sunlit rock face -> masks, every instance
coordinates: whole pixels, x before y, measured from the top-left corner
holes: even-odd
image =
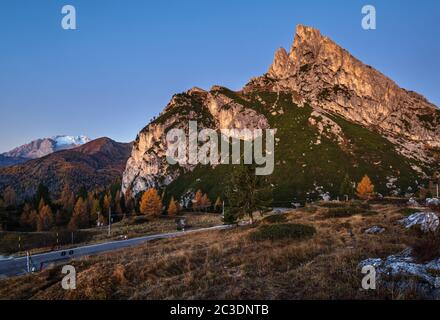
[[[210,128],[215,130],[228,129],[263,129],[268,128],[268,122],[265,116],[250,108],[243,105],[221,92],[226,89],[215,85],[210,91],[194,88],[184,93],[174,96],[161,115],[140,132],[134,144],[132,154],[128,161],[123,177],[122,186],[124,192],[134,195],[150,187],[160,187],[170,183],[183,172],[194,170],[194,165],[189,165],[177,167],[169,165],[166,159],[166,149],[167,145],[166,134],[170,129],[177,128],[187,131],[189,121],[197,121],[199,129]]]
[[[350,142],[345,137],[343,131],[326,114],[333,114],[366,127],[372,131],[377,132],[393,143],[395,150],[406,157],[428,166],[438,161],[440,144],[440,111],[421,95],[401,88],[383,74],[355,58],[347,51],[325,36],[318,30],[300,25],[296,29],[294,41],[289,52],[281,47],[275,54],[274,60],[267,73],[259,77],[254,78],[240,91],[234,92],[216,85],[208,91],[198,88],[194,88],[184,93],[175,95],[158,118],[153,121],[140,132],[133,147],[132,155],[128,161],[123,177],[123,191],[133,196],[149,187],[160,187],[170,183],[183,173],[193,170],[194,166],[187,165],[183,167],[169,166],[166,160],[166,133],[173,128],[181,128],[187,130],[188,120],[196,120],[200,128],[224,129],[241,128],[269,128],[268,114],[272,116],[281,116],[286,112],[275,103],[269,106],[259,95],[265,92],[290,93],[294,105],[303,106],[307,103],[315,110],[309,121],[322,135],[332,139],[345,150],[350,150]],[[250,104],[249,97],[255,97],[268,112],[264,112]],[[319,145],[321,140],[317,139],[314,145]]]
[[[364,64],[334,42],[321,34],[319,30],[301,25],[296,28],[295,40],[288,54],[284,49],[278,50],[267,74],[253,79],[243,90],[247,91],[258,90],[258,88],[270,89],[276,91],[288,91],[295,92],[301,101],[308,101],[311,105],[337,114],[375,130],[378,130],[392,142],[398,144],[398,149],[403,154],[429,163],[436,160],[428,154],[430,149],[440,147],[440,112],[438,108],[417,93],[403,89],[386,76],[369,66]]]

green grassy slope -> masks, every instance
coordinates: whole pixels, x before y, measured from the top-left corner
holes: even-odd
[[[319,134],[318,129],[308,122],[313,109],[309,106],[299,107],[292,102],[292,96],[288,94],[280,94],[265,92],[254,92],[244,97],[232,91],[222,88],[222,93],[247,107],[251,107],[267,117],[272,128],[278,128],[276,136],[278,140],[275,151],[275,169],[271,179],[274,185],[274,201],[280,203],[296,200],[300,201],[318,196],[317,187],[322,185],[322,190],[330,192],[332,197],[336,197],[345,174],[354,182],[360,181],[363,175],[368,174],[375,186],[377,192],[387,195],[390,191],[386,186],[388,175],[399,179],[395,183],[404,193],[410,185],[414,189],[418,174],[411,168],[410,161],[396,152],[393,145],[379,134],[335,115],[328,116],[341,127],[345,137],[348,141],[347,146],[341,146],[335,141]],[[230,166],[226,165],[221,165],[214,168],[206,166],[199,166],[193,172],[182,175],[167,187],[167,194],[178,197],[189,189],[201,189],[209,194],[210,198],[214,199],[223,192]],[[272,115],[270,108],[276,103],[276,110],[283,109],[283,114]],[[315,144],[319,136],[321,144]]]

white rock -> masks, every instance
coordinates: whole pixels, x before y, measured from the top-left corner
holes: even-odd
[[[413,214],[406,218],[402,220],[401,221],[407,229],[408,229],[416,225],[419,225],[422,231],[426,233],[427,232],[431,231],[433,232],[438,228],[439,224],[439,219],[437,215],[435,213],[431,212],[419,212]]]

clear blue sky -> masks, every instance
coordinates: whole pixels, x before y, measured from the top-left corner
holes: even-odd
[[[84,134],[94,138],[105,136],[121,141],[131,141],[150,118],[159,113],[174,94],[198,86],[206,89],[217,83],[238,90],[252,77],[263,74],[271,63],[275,50],[282,45],[289,49],[296,24],[313,25],[366,63],[378,69],[404,87],[420,92],[435,104],[440,105],[440,27],[440,0],[409,1],[399,0],[365,1],[349,0],[300,0],[248,0],[189,0],[183,1],[104,0],[0,0],[0,151],[5,151],[36,138],[64,134]],[[361,27],[361,6],[372,3],[377,9],[377,31],[364,31]],[[78,31],[66,31],[61,28],[61,9],[66,3],[76,6]]]

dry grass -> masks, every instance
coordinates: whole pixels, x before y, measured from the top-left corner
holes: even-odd
[[[317,207],[313,210],[296,211],[286,214],[286,223],[308,225],[316,228],[316,234],[305,240],[288,239],[253,242],[248,235],[271,222],[263,221],[255,225],[228,230],[189,235],[185,237],[155,241],[141,246],[95,257],[85,258],[71,263],[78,269],[77,289],[73,291],[63,291],[60,285],[61,275],[60,266],[34,275],[0,281],[0,298],[37,299],[377,299],[390,298],[394,299],[413,298],[412,293],[395,292],[391,288],[366,291],[361,290],[361,280],[363,276],[358,268],[358,263],[365,258],[386,256],[403,250],[414,238],[414,234],[401,227],[396,221],[403,217],[396,207],[377,204],[371,208],[379,214],[368,216],[357,215],[341,218],[324,218],[328,208]],[[366,235],[364,230],[374,225],[386,226],[386,232],[379,235]]]
[[[176,225],[175,218],[171,217],[162,217],[151,219],[147,219],[139,216],[125,219],[112,225],[112,230],[111,237],[108,238],[107,227],[85,229],[75,232],[74,243],[72,246],[70,232],[60,232],[59,243],[57,247],[56,238],[56,231],[50,232],[34,232],[30,233],[8,232],[0,232],[0,254],[7,254],[24,255],[27,250],[31,251],[33,254],[50,251],[55,249],[75,247],[85,245],[103,242],[117,239],[121,237],[133,238],[147,235],[171,232],[176,231]],[[186,218],[187,228],[200,228],[209,227],[222,224],[221,215],[217,214],[200,213],[188,213],[181,216]],[[19,236],[21,239],[21,251],[18,250]]]

